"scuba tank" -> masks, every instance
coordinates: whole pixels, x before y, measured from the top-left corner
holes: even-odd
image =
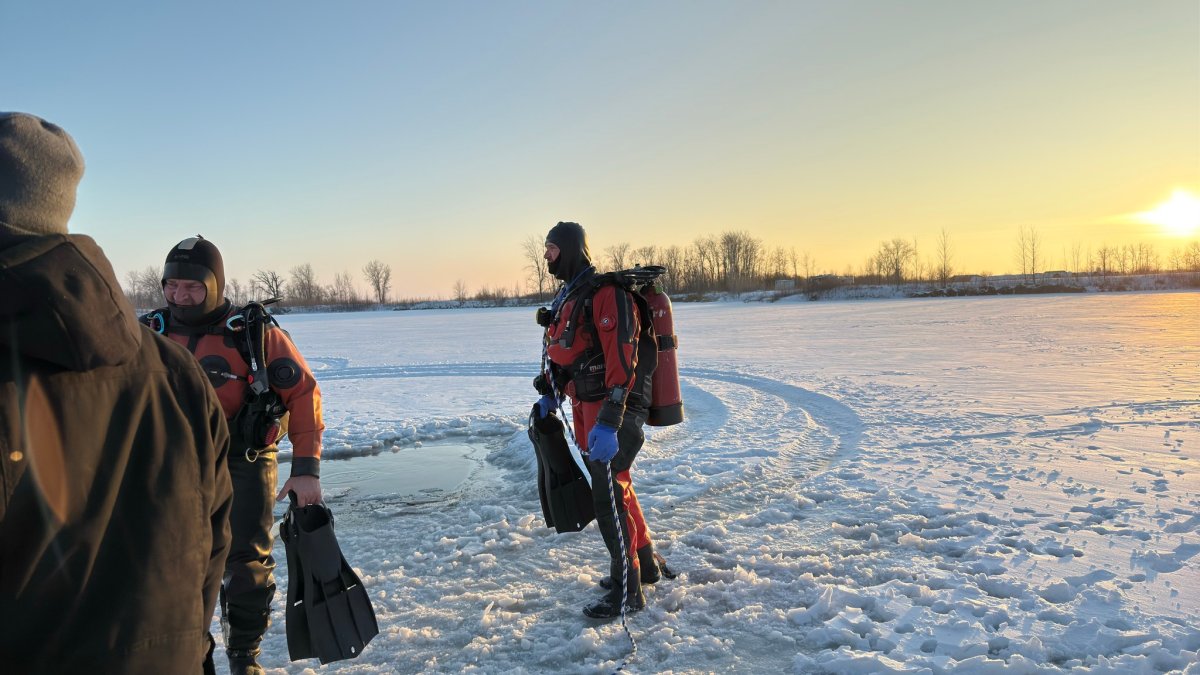
[[[653,426],[670,426],[683,422],[683,407],[680,388],[677,353],[678,337],[674,334],[672,304],[657,280],[642,287],[641,294],[646,300],[652,317],[652,324],[658,344],[658,363],[652,378],[652,392],[647,424]]]

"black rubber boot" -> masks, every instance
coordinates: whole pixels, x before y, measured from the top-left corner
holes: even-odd
[[[611,619],[621,616],[622,609],[621,605],[623,593],[625,596],[625,612],[630,613],[639,611],[645,607],[645,597],[641,589],[640,576],[637,569],[630,568],[627,578],[628,593],[624,594],[624,590],[620,585],[611,589],[600,598],[585,607],[583,611],[586,616],[596,619]],[[611,563],[610,570],[613,578],[621,576],[622,562],[618,560]]]
[[[263,668],[258,664],[256,659],[259,654],[259,650],[247,651],[231,650],[227,650],[227,654],[229,662],[231,675],[265,675]]]
[[[270,602],[276,587],[272,582],[267,588],[251,588],[239,593],[226,594],[226,589],[241,585],[242,579],[231,579],[221,590],[222,624],[225,631],[225,642],[228,653],[254,656],[260,653],[259,645],[269,625],[269,612]],[[247,671],[253,673],[261,671]]]
[[[638,549],[637,553],[640,570],[640,580],[642,584],[656,584],[663,575],[660,569],[660,563],[665,565],[665,561],[654,549],[653,544],[649,544]],[[612,576],[606,576],[598,582],[601,587],[607,590],[612,588]],[[668,574],[667,578],[674,578]]]

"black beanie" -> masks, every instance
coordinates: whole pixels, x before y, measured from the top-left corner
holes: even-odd
[[[84,160],[73,139],[65,130],[38,117],[24,113],[0,112],[0,222],[20,234],[65,234],[76,200],[76,189],[84,172]]]
[[[560,254],[556,260],[548,264],[548,269],[550,273],[561,281],[570,282],[582,270],[591,264],[590,253],[584,228],[576,222],[558,222],[549,232],[546,237],[546,243],[553,244],[559,248]]]
[[[217,247],[200,235],[182,241],[169,251],[163,269],[162,282],[165,287],[167,279],[181,279],[201,282],[205,285],[207,293],[204,304],[192,307],[182,307],[168,302],[173,317],[188,325],[198,325],[215,319],[220,310],[225,308],[224,292],[225,282],[222,256]]]

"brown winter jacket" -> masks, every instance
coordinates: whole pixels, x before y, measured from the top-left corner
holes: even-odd
[[[227,469],[228,429],[217,398],[194,358],[183,348],[139,325],[100,248],[89,237],[76,235],[18,237],[0,223],[0,670],[6,673],[199,673],[208,642],[207,636],[229,543],[228,513],[232,494]]]

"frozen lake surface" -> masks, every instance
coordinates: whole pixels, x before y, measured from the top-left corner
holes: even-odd
[[[652,431],[634,470],[634,484],[660,549],[682,575],[648,589],[648,607],[629,621],[639,649],[630,672],[967,673],[1197,673],[1200,631],[1200,292],[772,304],[727,302],[676,306],[687,422]],[[609,672],[630,650],[619,623],[595,623],[579,612],[608,570],[595,525],[581,533],[559,535],[545,528],[538,508],[533,455],[524,432],[541,345],[531,308],[284,316],[280,318],[316,371],[325,397],[327,457],[354,457],[345,468],[418,457],[448,443],[487,450],[434,508],[338,485],[341,462],[327,462],[325,486],[344,550],[372,592],[382,631],[358,660],[322,667],[319,672]],[[317,672],[317,661],[288,664],[280,603],[288,575],[279,544],[278,597],[262,660],[271,673]]]

